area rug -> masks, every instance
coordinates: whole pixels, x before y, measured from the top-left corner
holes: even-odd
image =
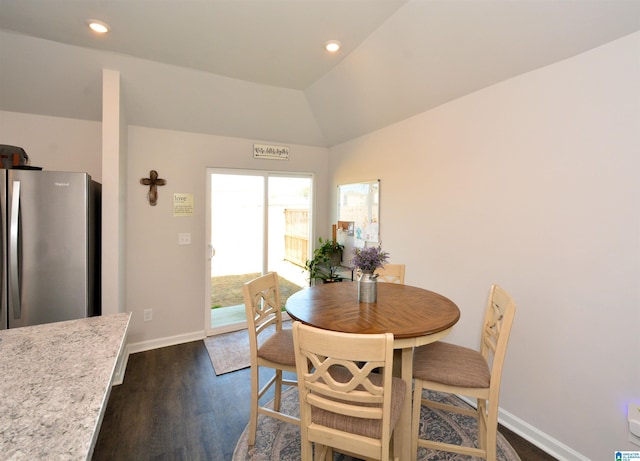
[[[245,329],[238,331],[204,338],[204,342],[210,357],[216,375],[219,375],[250,367],[250,352],[248,331]],[[270,327],[261,334],[259,338],[259,343],[263,335],[267,337],[273,333],[275,327]],[[291,322],[286,320],[283,324],[283,328],[291,328]]]
[[[211,360],[216,375],[219,375],[249,367],[250,365],[250,357],[248,331],[246,329],[238,331],[204,338],[204,342]]]
[[[300,461],[300,432],[298,426],[280,421],[263,415],[259,415],[256,442],[252,448],[247,445],[248,435],[248,426],[243,432],[236,446],[232,461]],[[437,438],[447,443],[474,445],[477,424],[473,418],[461,415],[455,415],[439,410],[434,410],[423,407],[421,413],[421,418],[426,421],[431,434],[437,434]],[[467,461],[479,459],[474,457],[441,452],[420,447],[418,454],[418,461]],[[497,461],[520,461],[519,456],[502,435],[498,433],[497,444],[498,451],[497,456]],[[282,410],[287,413],[299,416],[297,389],[293,388],[283,392]],[[430,397],[443,402],[459,406],[469,406],[457,397],[445,394],[431,393]],[[354,458],[334,452],[334,461],[354,461]],[[426,436],[422,432],[421,437]]]

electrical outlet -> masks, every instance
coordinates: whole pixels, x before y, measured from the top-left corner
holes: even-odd
[[[191,233],[179,233],[178,238],[178,244],[181,245],[190,245],[191,243]]]
[[[152,309],[145,309],[144,312],[144,321],[147,322],[152,320]]]

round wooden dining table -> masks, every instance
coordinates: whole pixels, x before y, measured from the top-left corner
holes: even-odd
[[[306,288],[291,295],[286,302],[286,311],[292,319],[314,327],[338,332],[366,334],[387,333],[394,333],[394,346],[399,356],[394,361],[394,372],[407,383],[404,404],[394,437],[396,453],[402,460],[411,459],[411,415],[413,348],[439,340],[448,334],[460,318],[460,310],[451,300],[437,293],[417,287],[392,283],[377,283],[377,301],[373,303],[362,303],[358,301],[357,282],[342,282],[322,284]]]

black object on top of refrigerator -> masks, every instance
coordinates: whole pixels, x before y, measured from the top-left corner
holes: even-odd
[[[100,243],[101,185],[93,180],[87,173],[25,170],[17,169],[0,170],[0,195],[1,271],[0,328],[12,328],[101,315]]]

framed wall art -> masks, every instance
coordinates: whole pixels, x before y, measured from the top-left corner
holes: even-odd
[[[350,233],[352,233],[355,247],[364,246],[366,242],[380,242],[380,180],[372,180],[363,182],[341,185],[338,186],[338,204],[337,208],[338,214],[337,221],[353,223]]]

